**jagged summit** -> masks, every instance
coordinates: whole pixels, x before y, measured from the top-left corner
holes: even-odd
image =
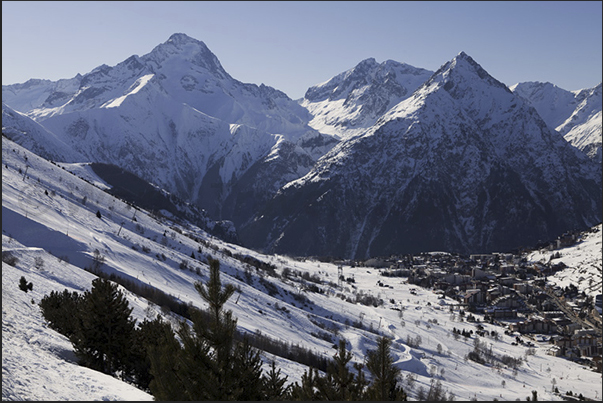
[[[268,190],[287,179],[293,179],[306,173],[318,156],[315,151],[333,144],[328,137],[315,132],[307,124],[310,118],[308,111],[280,91],[268,86],[243,83],[231,77],[204,43],[179,32],[143,56],[133,55],[114,66],[102,65],[78,79],[63,83],[41,82],[26,92],[15,86],[3,86],[3,99],[8,98],[6,105],[17,104],[31,118],[56,135],[59,140],[52,143],[38,140],[44,146],[46,155],[66,155],[70,162],[90,161],[118,165],[205,209],[215,217],[222,218],[222,203],[237,188],[238,182],[255,164],[262,165],[263,158],[272,152],[280,159],[299,159],[293,163],[273,163],[278,169],[296,167],[284,173],[276,168],[268,173],[257,167],[252,172],[262,172],[263,178],[245,176],[254,186],[251,190],[266,197]],[[237,211],[243,210],[234,202]]]
[[[550,128],[555,130],[562,134],[567,141],[596,161],[601,162],[602,154],[602,122],[601,118],[602,100],[601,83],[592,88],[573,91],[568,91],[548,82],[532,82],[519,83],[510,87],[513,92],[532,105]]]
[[[202,41],[198,40],[187,35],[183,33],[173,33],[169,38],[167,42],[170,43],[178,44],[189,43],[199,43],[204,44]]]
[[[452,90],[455,84],[467,83],[471,86],[471,82],[477,79],[482,80],[490,85],[503,89],[507,92],[511,92],[506,85],[494,78],[471,57],[462,51],[450,61],[441,66],[425,84],[426,87],[436,82],[441,82],[445,85],[445,89],[450,92],[452,96],[460,96],[464,95]]]
[[[148,54],[141,58],[146,62],[150,62],[155,69],[162,67],[173,59],[183,59],[183,61],[188,62],[207,70],[222,79],[231,79],[230,75],[225,71],[218,59],[209,49],[204,42],[195,39],[181,33],[175,33],[165,42],[157,46]]]

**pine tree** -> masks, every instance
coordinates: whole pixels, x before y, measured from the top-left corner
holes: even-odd
[[[215,259],[209,258],[209,262],[210,276],[206,286],[199,281],[194,284],[195,288],[203,299],[208,303],[211,316],[209,326],[206,327],[201,321],[195,321],[195,331],[206,339],[214,349],[217,355],[217,361],[222,365],[226,365],[231,355],[236,327],[236,319],[232,319],[232,311],[224,311],[223,306],[236,290],[232,284],[228,284],[222,287],[220,279],[219,261]]]
[[[232,360],[232,372],[236,381],[234,382],[235,400],[250,401],[262,400],[265,394],[263,390],[262,373],[262,362],[259,352],[250,345],[248,337],[244,337],[243,341],[238,343],[235,349]]]
[[[92,289],[84,293],[81,309],[81,325],[70,339],[73,344],[76,356],[80,359],[82,364],[96,370],[113,375],[120,371],[127,370],[127,363],[128,349],[132,341],[135,323],[129,316],[132,310],[122,292],[118,289],[117,285],[106,279],[98,278],[92,281]]]
[[[146,352],[150,362],[150,372],[152,379],[149,384],[151,392],[156,400],[178,400],[176,401],[191,400],[185,393],[184,384],[181,376],[177,373],[181,368],[180,362],[182,354],[182,347],[175,337],[173,331],[170,336],[168,332],[162,343],[158,343],[158,345],[149,345]]]
[[[151,368],[151,350],[159,348],[161,346],[176,342],[174,333],[169,323],[163,321],[159,315],[152,322],[145,318],[135,331],[129,359],[132,370],[133,382],[140,388],[144,390],[150,391],[150,384],[153,379]]]
[[[319,400],[318,395],[315,389],[316,387],[316,379],[319,378],[318,371],[314,368],[308,368],[304,373],[301,378],[301,385],[296,382],[291,388],[291,396],[292,400],[303,401],[310,401]]]
[[[360,400],[363,394],[365,384],[360,367],[355,367],[358,371],[358,378],[349,370],[348,365],[352,358],[352,354],[345,349],[345,340],[340,340],[337,352],[335,354],[332,361],[327,366],[327,373],[326,377],[317,379],[319,393],[323,399],[344,401],[353,400]]]
[[[182,343],[182,348],[176,358],[175,367],[176,376],[181,384],[177,393],[183,393],[185,397],[180,399],[173,397],[167,400],[229,400],[224,385],[223,375],[216,361],[216,354],[211,348],[207,340],[199,336],[199,332],[192,332],[190,327],[183,321],[177,333]],[[193,315],[193,327],[197,328],[201,326],[199,313],[196,310]],[[170,361],[171,357],[165,357]]]
[[[397,385],[397,380],[400,370],[394,364],[391,354],[391,340],[384,336],[378,339],[377,349],[367,351],[366,365],[373,376],[373,383],[367,388],[367,396],[369,400],[405,400],[408,398],[402,388]]]
[[[181,348],[170,344],[152,349],[151,364],[151,373],[154,377],[150,385],[156,399],[165,400],[255,400],[262,398],[261,361],[259,354],[246,340],[240,343],[235,343],[236,321],[229,310],[224,310],[224,305],[234,292],[234,287],[229,284],[222,287],[218,260],[209,259],[210,277],[206,285],[197,281],[194,286],[201,296],[209,305],[209,318],[196,308],[191,309],[192,328],[183,321],[177,332],[182,344]]]
[[[236,319],[232,319],[232,311],[223,309],[224,305],[233,294],[235,289],[231,283],[222,287],[220,276],[220,265],[218,260],[209,258],[210,274],[207,284],[196,282],[194,286],[201,296],[209,305],[210,318],[207,325],[199,315],[193,318],[195,334],[204,339],[212,349],[211,364],[212,375],[215,379],[210,391],[212,396],[211,400],[223,400],[232,398],[239,392],[234,388],[237,380],[232,368],[232,360],[234,341],[234,336],[236,329]]]
[[[55,330],[69,338],[78,330],[81,325],[81,315],[80,315],[82,296],[76,292],[70,292],[66,289],[61,293],[53,290],[50,294],[43,297],[39,304],[43,316],[51,329]]]
[[[264,396],[265,400],[272,401],[281,401],[289,399],[288,393],[290,389],[290,385],[285,386],[288,376],[282,377],[280,367],[277,371],[275,361],[272,360],[270,370],[267,374],[262,376]]]

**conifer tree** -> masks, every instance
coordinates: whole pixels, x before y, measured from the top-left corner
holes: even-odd
[[[209,305],[209,319],[198,309],[191,308],[192,328],[183,321],[177,332],[182,344],[177,346],[171,343],[152,349],[151,364],[151,372],[154,377],[150,385],[156,399],[163,400],[258,400],[263,397],[262,386],[261,360],[258,352],[245,340],[240,343],[235,343],[236,322],[230,310],[224,310],[224,305],[234,292],[234,287],[229,284],[223,287],[220,278],[219,260],[209,259],[210,277],[206,285],[197,281],[194,286],[201,296]]]
[[[175,370],[178,380],[181,384],[180,388],[184,394],[185,398],[181,399],[171,398],[168,400],[230,400],[227,395],[228,390],[225,390],[223,375],[216,361],[216,354],[211,348],[207,340],[199,336],[199,332],[191,332],[191,328],[184,322],[182,322],[177,332],[182,343],[182,349],[180,350],[175,363]],[[202,326],[200,322],[200,314],[196,310],[193,315],[193,326],[195,329]],[[167,357],[169,361],[171,357]]]
[[[363,393],[364,386],[360,368],[357,367],[359,378],[355,377],[354,373],[349,370],[348,365],[352,358],[352,354],[345,349],[345,340],[340,340],[337,352],[335,354],[332,361],[327,366],[327,373],[326,378],[321,378],[318,382],[318,388],[325,398],[329,400],[338,400],[342,401],[355,400],[360,400]]]
[[[407,397],[402,388],[397,385],[397,379],[400,371],[394,364],[391,354],[391,340],[383,336],[378,339],[377,349],[367,351],[366,365],[373,376],[373,381],[367,390],[367,398],[370,400],[407,400]]]
[[[39,304],[44,319],[48,322],[48,326],[69,338],[79,329],[81,317],[80,313],[82,296],[76,292],[70,292],[66,289],[62,292],[53,291],[48,295],[44,296],[41,300]]]
[[[259,353],[255,348],[250,345],[248,337],[245,336],[243,340],[237,344],[234,352],[232,370],[235,381],[234,384],[235,400],[252,401],[262,400],[265,394],[263,389],[262,374],[262,361]]]
[[[134,334],[133,342],[130,351],[130,361],[133,372],[133,382],[140,388],[144,390],[150,391],[150,384],[153,378],[151,371],[152,364],[151,359],[153,349],[157,349],[161,346],[168,345],[171,343],[176,342],[174,333],[169,323],[163,321],[158,314],[155,320],[151,321],[145,318],[138,326]]]
[[[219,261],[216,259],[209,258],[209,262],[210,276],[206,286],[199,281],[194,284],[195,288],[203,299],[208,303],[211,316],[209,326],[206,326],[199,321],[195,321],[195,331],[206,339],[214,349],[217,355],[217,361],[222,365],[226,364],[231,355],[236,327],[236,319],[232,319],[232,311],[224,311],[223,306],[236,290],[232,284],[228,284],[222,287],[220,277]]]
[[[81,325],[71,337],[75,353],[83,365],[102,372],[113,375],[117,372],[128,369],[127,363],[128,349],[132,340],[135,321],[129,317],[132,310],[129,306],[127,299],[114,283],[106,279],[98,278],[92,281],[92,289],[84,293],[81,308]]]
[[[206,285],[196,281],[194,286],[201,296],[209,305],[210,319],[206,324],[199,313],[193,317],[193,327],[196,335],[204,340],[212,350],[210,363],[209,367],[212,373],[213,381],[210,392],[213,400],[223,400],[235,397],[239,392],[236,388],[237,379],[232,369],[233,361],[232,361],[234,342],[234,336],[236,329],[236,320],[232,316],[232,311],[224,309],[224,305],[236,290],[232,284],[226,284],[223,288],[220,279],[220,265],[218,260],[209,258],[210,277]]]
[[[267,374],[262,376],[264,395],[265,400],[272,401],[281,401],[289,399],[288,393],[290,389],[290,385],[285,386],[288,376],[282,377],[280,367],[277,371],[275,362],[273,359],[270,369]]]
[[[30,281],[29,284],[23,275],[20,279],[19,286],[19,288],[23,291],[27,293],[29,291],[33,289],[33,285]]]
[[[308,368],[304,373],[301,378],[301,385],[296,382],[291,388],[291,396],[292,400],[303,401],[310,401],[319,400],[318,394],[315,389],[316,387],[316,379],[319,378],[318,370],[314,368]]]
[[[147,347],[147,353],[150,363],[150,372],[152,379],[149,384],[151,392],[156,400],[176,400],[180,401],[187,400],[192,400],[186,395],[182,378],[178,373],[181,367],[180,361],[182,354],[182,347],[171,331],[171,338],[168,332],[163,342],[155,346],[151,345]]]

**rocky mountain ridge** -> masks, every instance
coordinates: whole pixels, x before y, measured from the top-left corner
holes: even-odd
[[[601,163],[602,159],[602,136],[603,128],[602,105],[602,83],[592,88],[573,91],[566,91],[550,83],[528,82],[514,85],[511,89],[535,107],[547,125],[561,133],[568,142],[584,152],[592,159]]]
[[[21,85],[3,86],[3,101],[10,105],[34,107],[24,113],[56,136],[59,141],[47,142],[42,133],[32,142],[40,145],[39,154],[67,162],[93,161],[118,165],[205,209],[214,217],[221,219],[222,205],[243,174],[256,163],[271,155],[273,160],[288,157],[302,161],[293,172],[305,174],[318,156],[334,144],[334,140],[308,127],[309,113],[281,91],[263,85],[245,84],[231,77],[222,67],[216,56],[201,42],[182,34],[175,34],[142,58],[135,55],[113,67],[104,65],[83,76],[57,83],[35,80]],[[272,177],[268,183],[252,178],[259,193],[266,193],[275,183]],[[284,146],[293,150],[287,153],[278,152]],[[287,177],[283,172],[277,172],[277,177]],[[279,166],[293,165],[285,162]]]
[[[341,142],[317,162],[311,173],[284,186],[252,224],[240,229],[243,240],[265,250],[278,253],[331,255],[356,258],[400,252],[443,250],[459,252],[505,250],[545,239],[565,229],[592,225],[600,220],[601,182],[594,164],[588,164],[587,158],[565,142],[559,133],[550,130],[534,109],[491,76],[469,56],[462,52],[456,58],[445,64],[408,98],[389,110],[366,132],[350,140]]]

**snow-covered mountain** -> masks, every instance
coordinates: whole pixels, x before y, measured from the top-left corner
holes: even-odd
[[[77,160],[84,160],[83,156],[73,150],[57,136],[49,131],[40,124],[34,121],[24,114],[15,110],[4,103],[2,105],[2,132],[10,138],[33,152],[44,155],[49,159],[58,161]]]
[[[409,96],[430,77],[433,72],[391,60],[378,64],[373,57],[360,62],[357,66],[334,77],[324,83],[309,88],[301,101],[301,105],[307,108],[313,117],[309,124],[317,130],[333,135],[339,138],[349,138],[365,130],[371,126],[390,108]]]
[[[565,141],[560,134],[548,128],[535,109],[490,75],[469,56],[462,52],[456,58],[445,64],[408,98],[399,103],[377,120],[376,124],[359,136],[341,142],[317,162],[311,172],[281,189],[254,221],[240,229],[241,236],[247,244],[277,253],[328,255],[360,258],[394,253],[439,250],[466,252],[507,250],[553,237],[568,229],[585,228],[601,221],[601,179],[599,167]]]
[[[3,102],[33,119],[59,140],[51,143],[41,133],[34,141],[42,154],[54,158],[61,154],[66,162],[99,162],[115,164],[134,173],[207,210],[213,217],[221,218],[221,206],[241,177],[251,166],[270,155],[277,159],[283,158],[283,153],[274,153],[284,142],[293,145],[294,153],[285,155],[306,161],[295,171],[297,175],[308,173],[316,157],[316,146],[306,147],[309,141],[327,149],[334,144],[332,139],[315,131],[307,125],[310,116],[307,110],[278,90],[263,85],[245,84],[231,77],[222,67],[216,56],[201,42],[182,34],[175,34],[143,57],[133,56],[113,67],[103,65],[82,76],[56,82],[32,80],[24,84],[3,86]],[[275,187],[275,182],[263,183],[253,177],[262,192]]]
[[[535,108],[549,127],[559,131],[568,142],[584,152],[591,158],[601,163],[602,159],[602,135],[603,131],[602,102],[602,88],[601,83],[594,88],[571,91],[564,90],[550,83],[532,82],[523,82],[510,87],[512,91],[529,101]]]
[[[332,254],[351,256],[443,248],[462,251],[499,250],[559,235],[563,230],[592,224],[600,219],[601,168],[566,147],[561,137],[549,132],[537,113],[462,53],[435,73],[389,60],[379,64],[372,58],[322,84],[311,87],[298,103],[280,91],[263,85],[245,84],[231,77],[203,42],[176,33],[145,56],[133,56],[115,66],[100,66],[89,73],[60,81],[35,80],[3,87],[3,133],[49,159],[67,162],[98,162],[116,165],[207,211],[214,220],[231,220],[243,232],[246,245],[311,255]],[[579,104],[566,93],[557,105],[576,104],[561,124],[569,137],[585,133],[584,128],[597,126],[597,118],[580,123],[596,103],[596,97],[584,93]],[[542,95],[544,106],[556,93]],[[522,233],[525,239],[514,239],[514,232]],[[546,120],[559,114],[544,114]]]

